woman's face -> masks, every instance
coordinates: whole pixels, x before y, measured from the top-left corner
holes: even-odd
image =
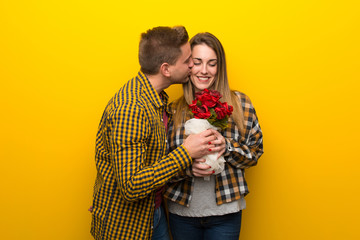
[[[204,44],[200,44],[193,47],[192,51],[192,55],[194,66],[192,67],[190,79],[195,87],[195,92],[201,91],[207,88],[209,89],[212,85],[214,81],[217,71],[217,59],[216,54],[213,49]]]

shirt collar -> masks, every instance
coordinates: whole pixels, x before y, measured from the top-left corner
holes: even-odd
[[[144,93],[147,97],[153,104],[155,107],[159,108],[165,105],[167,105],[168,99],[169,98],[166,92],[165,91],[161,91],[160,94],[158,94],[154,87],[153,87],[148,79],[145,74],[141,71],[139,71],[137,77],[137,78],[141,83],[145,89]]]

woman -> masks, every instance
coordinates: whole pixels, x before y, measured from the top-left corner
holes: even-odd
[[[194,159],[192,167],[188,169],[167,185],[165,196],[168,200],[170,229],[175,240],[210,239],[239,240],[242,210],[246,207],[244,197],[248,192],[247,184],[244,177],[244,169],[255,166],[259,157],[263,154],[262,134],[253,105],[248,97],[243,93],[230,90],[227,77],[225,55],[222,45],[216,37],[209,33],[199,33],[190,40],[194,64],[189,81],[183,85],[184,95],[175,101],[171,107],[174,114],[173,121],[169,127],[168,138],[170,151],[183,143],[184,137],[184,122],[191,118],[188,105],[194,100],[195,93],[207,89],[219,91],[223,97],[219,100],[233,106],[233,111],[227,128],[218,135],[217,144],[224,143],[226,147],[224,157],[226,161],[224,170],[220,174],[214,175],[214,171],[209,170],[209,166],[204,163],[205,159]],[[203,179],[210,175],[209,182]]]

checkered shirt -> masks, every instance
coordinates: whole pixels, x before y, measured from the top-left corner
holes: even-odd
[[[91,233],[96,240],[113,239],[137,239],[142,240],[151,239],[153,224],[155,191],[180,171],[190,166],[192,161],[190,155],[182,145],[167,155],[166,133],[162,120],[163,112],[167,105],[168,97],[165,92],[161,92],[164,102],[143,73],[139,72],[137,76],[130,80],[115,94],[106,107],[99,126],[96,141],[96,154],[95,158],[97,173],[94,189]]]
[[[263,138],[262,133],[255,110],[248,96],[239,92],[235,92],[242,106],[245,123],[245,134],[241,134],[233,121],[229,118],[229,127],[221,132],[226,141],[226,151],[224,157],[226,161],[224,171],[215,176],[216,182],[215,186],[216,200],[217,204],[219,205],[237,200],[249,193],[248,187],[244,175],[245,169],[256,165],[260,156],[263,154]],[[189,206],[191,200],[194,183],[194,177],[191,172],[191,166],[171,180],[167,185],[167,189],[164,196],[168,199],[184,206]],[[175,131],[173,123],[170,123],[168,134],[169,149],[171,150],[181,145],[185,137],[183,125]]]

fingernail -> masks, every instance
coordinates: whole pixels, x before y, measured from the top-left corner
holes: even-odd
[[[209,146],[211,143],[212,142],[208,142]]]
[[[214,174],[215,172],[213,169],[212,173]]]
[[[212,151],[210,148],[209,151]]]

